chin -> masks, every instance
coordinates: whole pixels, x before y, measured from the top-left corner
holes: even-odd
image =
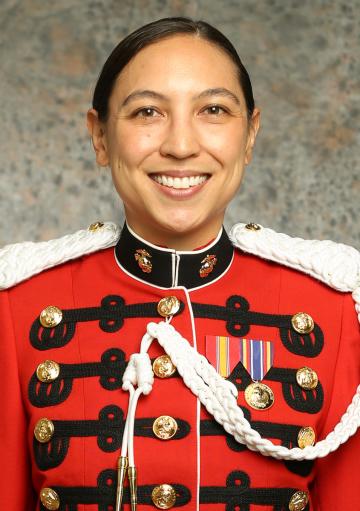
[[[167,215],[167,221],[165,224],[162,218],[157,221],[157,225],[167,232],[182,234],[186,234],[187,232],[191,232],[200,228],[204,225],[204,221],[196,220],[192,217],[189,218],[189,215],[179,215],[171,213]]]

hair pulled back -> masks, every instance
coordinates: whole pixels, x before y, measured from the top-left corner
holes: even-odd
[[[217,29],[204,21],[197,21],[184,17],[168,17],[147,24],[137,29],[122,40],[114,49],[108,58],[103,67],[95,87],[92,104],[101,121],[106,121],[108,116],[108,104],[117,77],[123,69],[140,50],[162,39],[179,34],[188,34],[197,36],[216,45],[230,57],[237,69],[238,78],[245,100],[249,119],[254,111],[254,100],[251,82],[249,75],[232,43]]]

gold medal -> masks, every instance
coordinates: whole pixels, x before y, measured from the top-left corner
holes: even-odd
[[[262,383],[255,382],[247,386],[245,390],[245,399],[248,405],[254,409],[259,410],[264,410],[268,409],[273,405],[274,401],[274,396],[273,392],[270,387]]]

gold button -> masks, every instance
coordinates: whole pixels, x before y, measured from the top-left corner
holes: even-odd
[[[50,488],[43,488],[40,493],[40,498],[41,502],[45,508],[51,511],[55,511],[59,509],[60,505],[60,500],[58,495],[54,489]]]
[[[153,363],[153,370],[156,376],[160,378],[167,378],[171,376],[171,375],[175,373],[176,369],[175,365],[172,363],[171,358],[167,355],[163,355],[156,358]]]
[[[307,446],[313,446],[315,443],[316,436],[313,428],[309,426],[309,427],[302,427],[298,434],[298,446],[302,449],[306,447]]]
[[[174,315],[179,311],[180,307],[180,301],[174,296],[167,296],[169,297],[165,297],[160,300],[157,306],[157,310],[159,314],[163,317],[168,317]]]
[[[299,312],[292,316],[291,323],[295,331],[301,334],[308,334],[312,332],[314,328],[314,322],[312,318],[309,314],[303,312]]]
[[[88,229],[89,231],[94,232],[98,230],[104,226],[104,223],[99,221],[91,224],[90,225]]]
[[[178,429],[178,426],[176,421],[173,417],[164,415],[165,416],[160,416],[154,421],[153,426],[153,431],[156,436],[157,437],[162,440],[167,440],[173,438],[176,433]]]
[[[245,227],[247,229],[253,231],[257,231],[261,229],[261,226],[259,224],[250,222],[251,223],[246,224]]]
[[[290,511],[303,511],[308,503],[309,499],[308,493],[305,491],[298,491],[293,494],[291,498],[288,506]]]
[[[50,441],[54,433],[54,425],[52,421],[46,418],[41,418],[36,424],[34,430],[34,435],[37,441],[41,443],[46,443]]]
[[[49,306],[42,310],[39,317],[41,325],[46,328],[51,328],[56,326],[59,325],[62,320],[63,315],[62,310],[55,306]]]
[[[59,375],[60,371],[60,367],[58,363],[54,361],[50,360],[45,360],[45,361],[39,364],[37,368],[36,373],[38,380],[45,383],[54,381]]]
[[[155,487],[152,492],[151,497],[154,504],[157,508],[162,509],[168,509],[174,506],[176,499],[176,493],[174,489],[171,485],[166,484],[162,484]]]
[[[305,366],[306,367],[299,368],[297,371],[296,376],[296,380],[299,386],[304,389],[308,389],[307,390],[316,388],[318,384],[318,378],[317,374],[314,370],[310,368]]]

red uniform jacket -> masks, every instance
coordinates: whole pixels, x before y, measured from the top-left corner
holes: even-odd
[[[312,426],[318,440],[323,439],[336,425],[352,399],[360,380],[360,343],[359,326],[351,294],[337,292],[309,276],[230,247],[227,237],[223,236],[201,251],[179,254],[143,243],[126,230],[116,247],[100,251],[50,269],[0,294],[1,332],[0,376],[1,380],[1,452],[0,509],[6,511],[46,510],[39,497],[44,488],[53,489],[57,497],[47,508],[65,511],[109,511],[115,509],[116,463],[119,455],[129,394],[121,389],[123,372],[130,355],[138,350],[148,322],[161,320],[156,305],[162,297],[174,295],[181,301],[181,310],[172,318],[172,324],[201,354],[206,354],[206,336],[220,336],[273,341],[274,364],[263,380],[274,392],[274,405],[265,411],[249,408],[243,393],[252,380],[240,362],[235,364],[228,377],[239,389],[238,403],[253,426],[261,435],[287,447],[297,446],[299,432],[303,427]],[[171,484],[177,494],[174,506],[184,510],[229,511],[331,510],[360,509],[358,494],[360,439],[358,432],[334,453],[314,462],[283,462],[251,451],[239,444],[209,415],[176,372],[170,378],[155,378],[152,393],[139,399],[135,423],[135,459],[138,471],[138,511],[155,509],[151,491],[158,485]],[[174,418],[179,428],[171,439],[156,438],[152,428],[155,419],[163,415]],[[316,326],[310,335],[298,335],[291,328],[291,317],[299,311],[309,313]],[[39,321],[40,312],[49,305],[56,305],[63,313],[63,320],[54,328],[43,328]],[[60,369],[59,375],[49,383],[39,381],[36,368],[46,360],[56,361]],[[297,383],[296,371],[304,366],[315,371],[319,380],[315,389],[306,390]],[[40,443],[34,436],[34,428],[42,417],[51,421],[54,429],[50,440]],[[151,272],[145,272],[134,252],[146,248],[151,262]],[[205,277],[199,274],[205,255],[216,255],[216,264]],[[296,504],[292,497],[298,491],[308,492],[309,502]],[[153,360],[164,352],[154,341],[148,353]],[[126,490],[124,509],[130,509]]]

